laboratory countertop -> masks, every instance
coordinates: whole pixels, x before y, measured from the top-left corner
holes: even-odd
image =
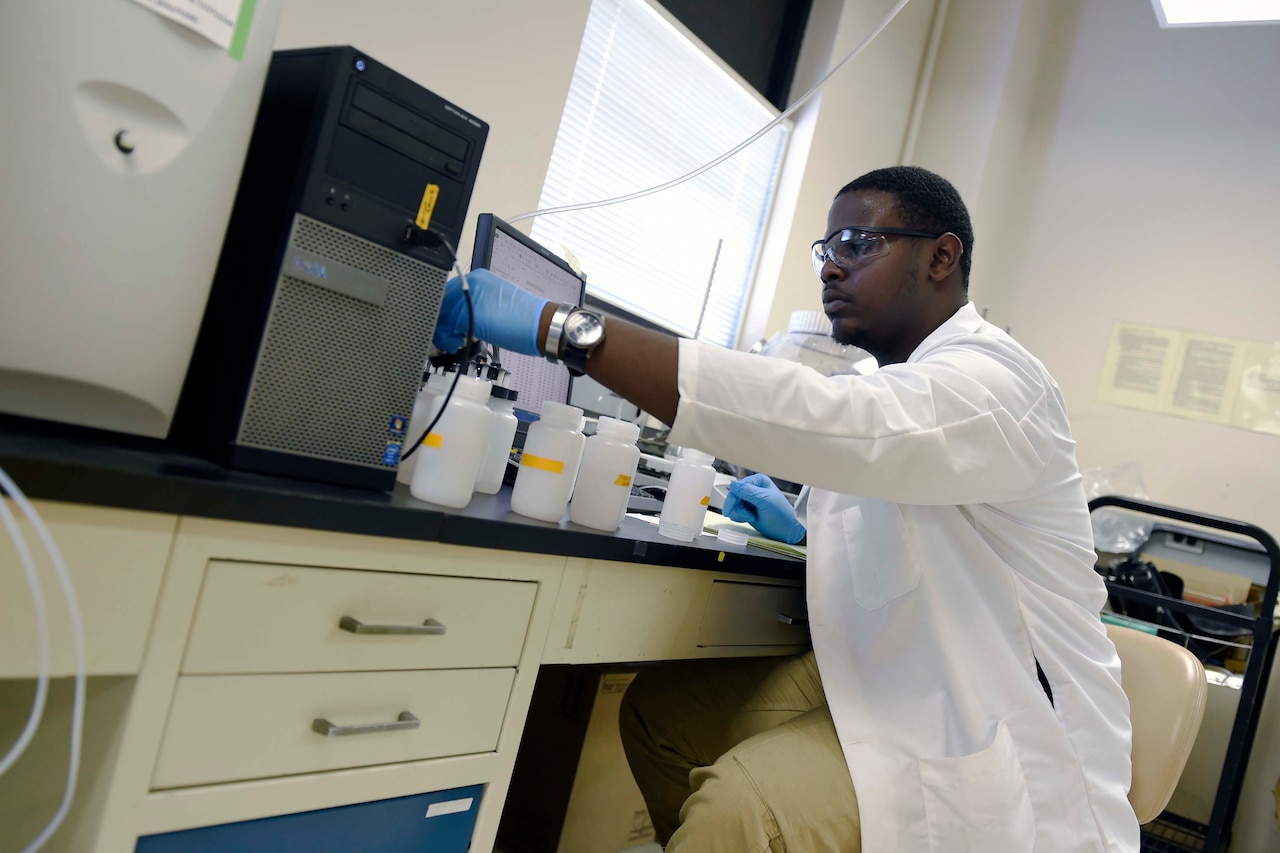
[[[725,550],[713,536],[703,536],[691,543],[680,543],[658,535],[656,525],[628,516],[613,534],[597,531],[568,522],[546,523],[516,515],[509,510],[510,486],[493,496],[476,494],[465,509],[451,510],[415,499],[403,484],[385,493],[230,470],[176,449],[162,441],[10,416],[0,416],[0,465],[30,498],[173,514],[565,556],[727,572],[777,578],[804,579],[804,562],[747,546]]]

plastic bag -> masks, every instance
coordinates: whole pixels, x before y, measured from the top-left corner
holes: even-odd
[[[1127,554],[1137,551],[1149,538],[1154,523],[1151,517],[1112,507],[1103,507],[1091,513],[1091,519],[1096,551],[1108,553]],[[1086,499],[1090,500],[1105,495],[1110,495],[1148,500],[1140,468],[1135,462],[1118,466],[1089,468],[1081,471]]]

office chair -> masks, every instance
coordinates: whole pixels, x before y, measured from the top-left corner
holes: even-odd
[[[1130,702],[1133,733],[1132,762],[1132,782],[1129,798],[1141,825],[1159,816],[1171,797],[1191,751],[1205,711],[1207,688],[1203,666],[1190,651],[1168,640],[1129,628],[1107,625],[1106,629],[1117,649],[1122,665],[1122,687]]]

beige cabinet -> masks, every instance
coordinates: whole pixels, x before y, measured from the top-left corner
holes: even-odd
[[[800,582],[642,564],[616,563],[430,542],[46,503],[39,506],[62,548],[81,596],[90,676],[120,675],[124,678],[91,678],[81,790],[51,851],[131,853],[140,835],[234,822],[479,784],[485,785],[473,837],[473,850],[491,850],[540,664],[632,661],[793,653],[807,645]],[[35,673],[34,627],[20,567],[0,555],[0,678],[31,679]],[[32,819],[0,821],[0,848],[19,847],[52,810],[53,783],[4,787],[5,813]],[[54,612],[54,674],[72,673],[65,612]],[[67,756],[43,745],[25,761],[60,776]],[[24,702],[0,721],[17,731],[29,706]],[[50,599],[57,584],[42,564]]]

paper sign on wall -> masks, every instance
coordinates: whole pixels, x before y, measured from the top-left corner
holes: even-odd
[[[1100,402],[1280,435],[1280,344],[1245,341],[1185,331],[1119,323],[1113,327],[1098,394]]]
[[[225,50],[236,60],[241,59],[256,0],[132,0],[140,5],[202,36]]]

